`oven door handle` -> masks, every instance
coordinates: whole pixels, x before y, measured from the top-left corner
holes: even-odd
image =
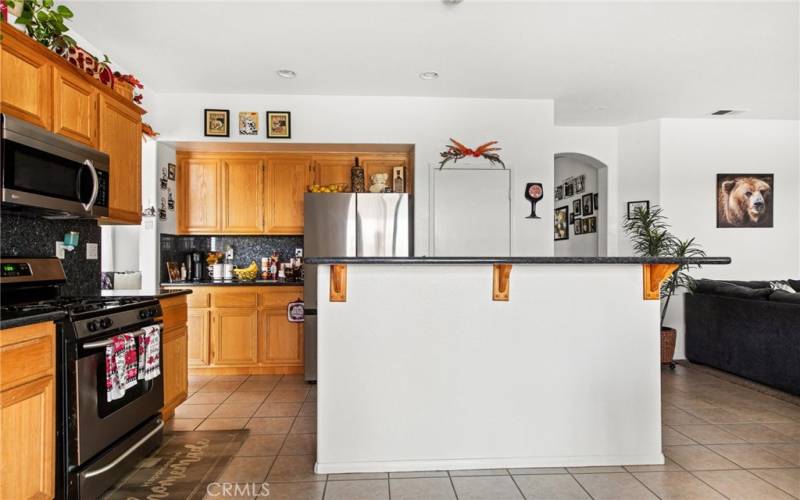
[[[91,160],[87,159],[84,161],[84,165],[88,167],[92,176],[93,188],[92,195],[88,203],[82,205],[84,209],[88,212],[92,209],[97,199],[99,192],[99,180],[97,172]]]
[[[112,462],[99,469],[89,472],[84,475],[84,479],[88,479],[100,475],[114,468],[136,450],[164,428],[164,422],[160,421],[156,428],[151,431],[140,439],[139,441],[129,448]]]
[[[114,343],[113,339],[109,339],[107,340],[94,342],[90,342],[82,345],[83,350],[84,349],[91,349],[110,346]]]

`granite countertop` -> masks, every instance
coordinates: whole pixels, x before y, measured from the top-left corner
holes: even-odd
[[[250,281],[228,280],[212,281],[214,280],[190,281],[167,282],[161,283],[161,287],[185,287],[208,286],[303,286],[303,281],[289,281],[259,280]]]
[[[32,315],[9,319],[0,319],[0,329],[5,329],[12,328],[45,322],[56,321],[60,320],[66,316],[65,311],[53,311]]]
[[[462,264],[662,264],[699,264],[706,265],[731,263],[731,257],[676,258],[664,257],[639,257],[635,256],[621,257],[565,257],[542,256],[538,257],[328,257],[306,258],[304,263],[313,265],[328,264],[402,264],[406,265],[419,264],[457,265]]]
[[[172,289],[162,288],[156,293],[140,290],[101,290],[101,296],[124,297],[152,297],[157,299],[161,299],[179,295],[188,294],[193,292],[189,289]]]

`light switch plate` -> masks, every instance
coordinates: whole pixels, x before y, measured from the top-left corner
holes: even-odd
[[[59,259],[63,260],[65,257],[65,252],[64,245],[63,241],[56,241],[55,244],[55,256]]]
[[[303,249],[301,248],[296,248],[295,251],[295,257],[298,258],[302,258],[303,256]]]
[[[86,243],[86,256],[87,260],[98,260],[98,244],[94,243]]]

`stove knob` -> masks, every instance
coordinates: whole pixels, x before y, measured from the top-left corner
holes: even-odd
[[[153,318],[156,314],[156,310],[155,308],[151,308],[148,312],[149,317]]]
[[[102,318],[100,321],[100,327],[104,329],[106,329],[110,327],[113,323],[111,319],[109,318]]]
[[[138,315],[140,319],[144,319],[148,317],[148,314],[146,310],[140,310],[138,314]]]
[[[97,331],[98,328],[97,321],[91,321],[86,324],[87,328],[90,332],[94,332]]]

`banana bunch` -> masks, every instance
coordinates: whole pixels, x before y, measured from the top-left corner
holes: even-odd
[[[248,267],[244,268],[234,269],[233,272],[239,280],[253,280],[257,277],[258,273],[258,268],[256,262],[252,261]]]

